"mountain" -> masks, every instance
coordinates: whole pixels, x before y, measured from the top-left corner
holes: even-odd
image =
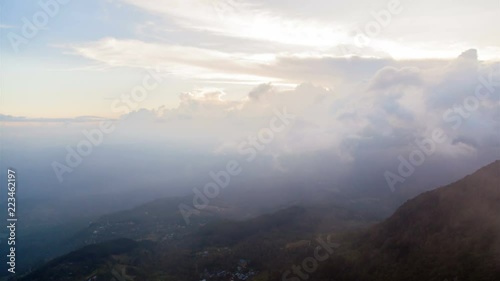
[[[217,207],[203,213],[188,226],[183,226],[177,209],[178,199],[163,199],[129,210],[105,216],[85,228],[73,239],[90,245],[51,261],[19,280],[56,280],[60,281],[87,280],[201,280],[214,281],[239,280],[268,281],[272,280],[363,281],[394,280],[479,281],[500,280],[500,161],[497,161],[456,182],[422,194],[408,201],[398,208],[393,215],[381,222],[377,222],[364,211],[350,209],[334,204],[311,205],[282,208],[272,213],[244,220],[232,220],[219,214],[235,208],[217,201]],[[323,247],[321,253],[329,253],[328,259],[313,262],[319,247]],[[296,275],[297,265],[303,270],[309,265],[309,270]]]
[[[84,280],[179,280],[228,280],[236,276],[262,278],[280,277],[281,270],[310,251],[314,251],[314,242],[321,233],[331,233],[364,228],[375,222],[361,213],[334,206],[289,207],[278,210],[271,214],[267,214],[243,221],[231,220],[205,212],[201,217],[195,216],[189,226],[183,224],[173,199],[156,201],[134,209],[105,216],[90,225],[73,239],[91,244],[54,260],[35,270],[19,280],[56,280],[61,281]],[[239,266],[241,260],[245,260],[246,268]],[[121,243],[128,245],[122,248]],[[164,205],[165,201],[171,204]]]
[[[358,272],[352,280],[475,280],[500,280],[500,160],[493,163],[454,183],[420,195],[404,204],[388,219],[365,232],[352,242],[351,247],[343,257],[350,257],[350,268]],[[332,277],[340,275],[335,265],[329,264],[322,268],[322,280],[343,280]]]

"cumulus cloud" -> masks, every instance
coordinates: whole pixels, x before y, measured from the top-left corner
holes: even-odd
[[[403,67],[405,68],[398,69],[394,67],[385,67],[376,73],[373,79],[370,87],[373,89],[385,90],[391,87],[397,87],[398,85],[402,85],[406,87],[414,85],[417,86],[422,83],[420,75],[420,70],[417,68]]]
[[[219,152],[221,147],[236,147],[228,144],[244,140],[245,136],[262,128],[273,115],[273,110],[284,108],[297,116],[297,122],[284,135],[274,147],[277,151],[270,150],[262,153],[299,153],[326,150],[337,151],[338,156],[344,159],[356,159],[361,150],[374,152],[389,149],[400,151],[411,148],[412,140],[427,137],[431,129],[440,128],[448,132],[451,138],[447,145],[468,152],[481,149],[480,143],[490,143],[498,134],[495,130],[498,125],[498,89],[499,73],[491,64],[478,62],[474,57],[467,57],[468,63],[462,63],[463,55],[454,60],[437,64],[432,63],[426,68],[415,67],[416,63],[392,62],[393,67],[383,65],[365,80],[337,90],[304,82],[292,90],[279,90],[270,83],[261,84],[249,92],[247,98],[239,100],[228,100],[221,89],[211,89],[200,92],[184,93],[179,96],[180,102],[178,107],[166,110],[156,110],[150,114],[152,122],[142,128],[146,130],[153,126],[157,136],[176,130],[180,135],[184,134],[209,140]],[[466,105],[469,98],[474,97],[476,87],[482,83],[482,78],[492,82],[493,91],[488,98],[478,99],[479,105],[464,118],[453,110],[458,104]],[[148,112],[137,111],[126,116],[126,120],[133,120]],[[462,118],[460,127],[455,129],[455,118]],[[442,116],[449,110],[453,111],[447,119]]]
[[[431,137],[434,129],[441,129],[448,139],[436,149],[419,171],[424,176],[439,166],[444,175],[428,178],[426,184],[443,184],[460,171],[469,171],[500,157],[500,103],[500,73],[498,64],[478,61],[473,51],[468,51],[455,59],[447,61],[408,61],[361,59],[345,60],[328,58],[323,76],[336,80],[335,73],[348,65],[345,71],[354,72],[358,69],[365,69],[364,73],[358,75],[361,79],[343,79],[339,86],[324,85],[319,83],[301,83],[293,89],[280,89],[272,83],[263,83],[248,92],[246,98],[230,99],[223,88],[200,88],[179,95],[179,106],[137,110],[119,117],[116,131],[105,137],[104,147],[141,146],[162,151],[159,155],[176,150],[176,158],[159,158],[155,165],[172,167],[178,177],[180,170],[203,171],[227,158],[245,159],[247,155],[241,155],[241,144],[258,136],[262,129],[267,128],[277,111],[285,111],[295,116],[293,123],[280,132],[258,153],[258,158],[247,167],[248,175],[254,174],[293,177],[298,174],[335,183],[339,186],[387,187],[382,173],[397,166],[399,156],[407,157],[416,147],[416,142]],[[23,120],[3,115],[2,122],[18,122]],[[421,177],[415,177],[415,184],[422,184]],[[442,168],[443,163],[457,163]],[[360,180],[358,173],[365,173]]]

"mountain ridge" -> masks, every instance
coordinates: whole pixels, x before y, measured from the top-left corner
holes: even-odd
[[[432,280],[487,281],[500,280],[500,168],[498,160],[457,181],[421,194],[407,201],[396,210],[393,215],[378,224],[366,220],[362,229],[349,227],[363,222],[357,219],[359,215],[335,206],[292,207],[244,221],[232,221],[224,219],[210,220],[189,230],[182,230],[182,235],[166,236],[160,240],[132,247],[127,252],[114,240],[83,248],[69,255],[85,258],[81,266],[90,266],[82,278],[118,276],[115,272],[122,272],[123,280],[132,280],[134,275],[141,280],[205,280],[222,281],[229,276],[244,276],[250,280],[282,280],[282,273],[296,263],[301,262],[315,251],[315,238],[331,235],[340,246],[330,258],[319,265],[317,270],[311,274],[311,280],[326,281]],[[43,276],[64,276],[64,280],[82,280],[64,275],[60,268],[67,268],[63,256],[43,266]],[[89,250],[106,253],[111,244],[126,254],[100,256],[101,264],[92,263],[84,257]],[[236,266],[241,259],[250,261],[246,271],[236,271]],[[34,273],[21,280],[46,280]],[[166,271],[165,267],[174,263],[180,268]],[[217,277],[222,271],[225,275]],[[171,214],[167,214],[168,222]]]

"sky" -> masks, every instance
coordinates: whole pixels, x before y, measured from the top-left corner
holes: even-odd
[[[239,0],[157,1],[110,0],[106,1],[12,1],[2,0],[0,6],[1,15],[2,81],[2,114],[38,118],[68,118],[88,115],[115,118],[121,114],[110,110],[110,101],[128,92],[142,80],[145,70],[160,67],[166,79],[140,106],[151,109],[163,105],[170,109],[178,106],[180,93],[202,93],[208,89],[219,89],[227,94],[227,99],[241,100],[256,85],[272,82],[277,87],[290,88],[304,82],[339,88],[338,77],[324,77],[336,74],[328,65],[319,70],[316,61],[352,56],[401,60],[414,59],[451,59],[467,49],[477,49],[481,60],[499,59],[500,37],[494,36],[500,13],[500,4],[497,0],[469,1],[386,1],[306,1],[243,1]],[[39,22],[34,36],[24,37],[28,25]],[[40,12],[45,13],[47,20],[38,16]]]
[[[399,176],[398,186],[434,186],[447,183],[500,157],[499,91],[500,75],[500,39],[498,32],[500,2],[496,0],[395,1],[278,0],[274,1],[212,0],[141,0],[76,1],[65,0],[15,1],[1,0],[0,5],[0,74],[0,109],[2,166],[17,165],[35,176],[28,180],[33,190],[39,188],[92,186],[92,191],[105,187],[180,184],[188,180],[202,183],[209,180],[208,171],[221,168],[231,158],[247,163],[243,179],[285,178],[329,183],[340,186],[376,186],[388,193],[386,171]],[[402,177],[397,167],[407,160],[430,139],[434,142],[413,176]],[[69,166],[68,151],[77,150],[93,131],[103,135],[77,165]],[[446,137],[436,137],[436,130]],[[432,139],[446,139],[439,143]]]

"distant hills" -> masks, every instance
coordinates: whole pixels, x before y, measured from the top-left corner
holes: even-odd
[[[274,213],[243,221],[232,221],[209,212],[196,219],[190,227],[183,226],[176,209],[176,199],[160,200],[135,209],[106,216],[90,225],[73,239],[87,246],[49,262],[19,280],[114,280],[118,281],[139,280],[267,280],[303,280],[297,275],[284,278],[283,273],[294,265],[299,265],[309,257],[313,256],[320,240],[329,239],[338,244],[334,253],[326,260],[319,262],[312,272],[307,273],[308,279],[321,281],[332,280],[348,281],[369,280],[410,280],[463,281],[500,280],[500,161],[497,161],[452,184],[422,194],[406,202],[391,217],[378,224],[363,213],[332,204],[284,208]]]

